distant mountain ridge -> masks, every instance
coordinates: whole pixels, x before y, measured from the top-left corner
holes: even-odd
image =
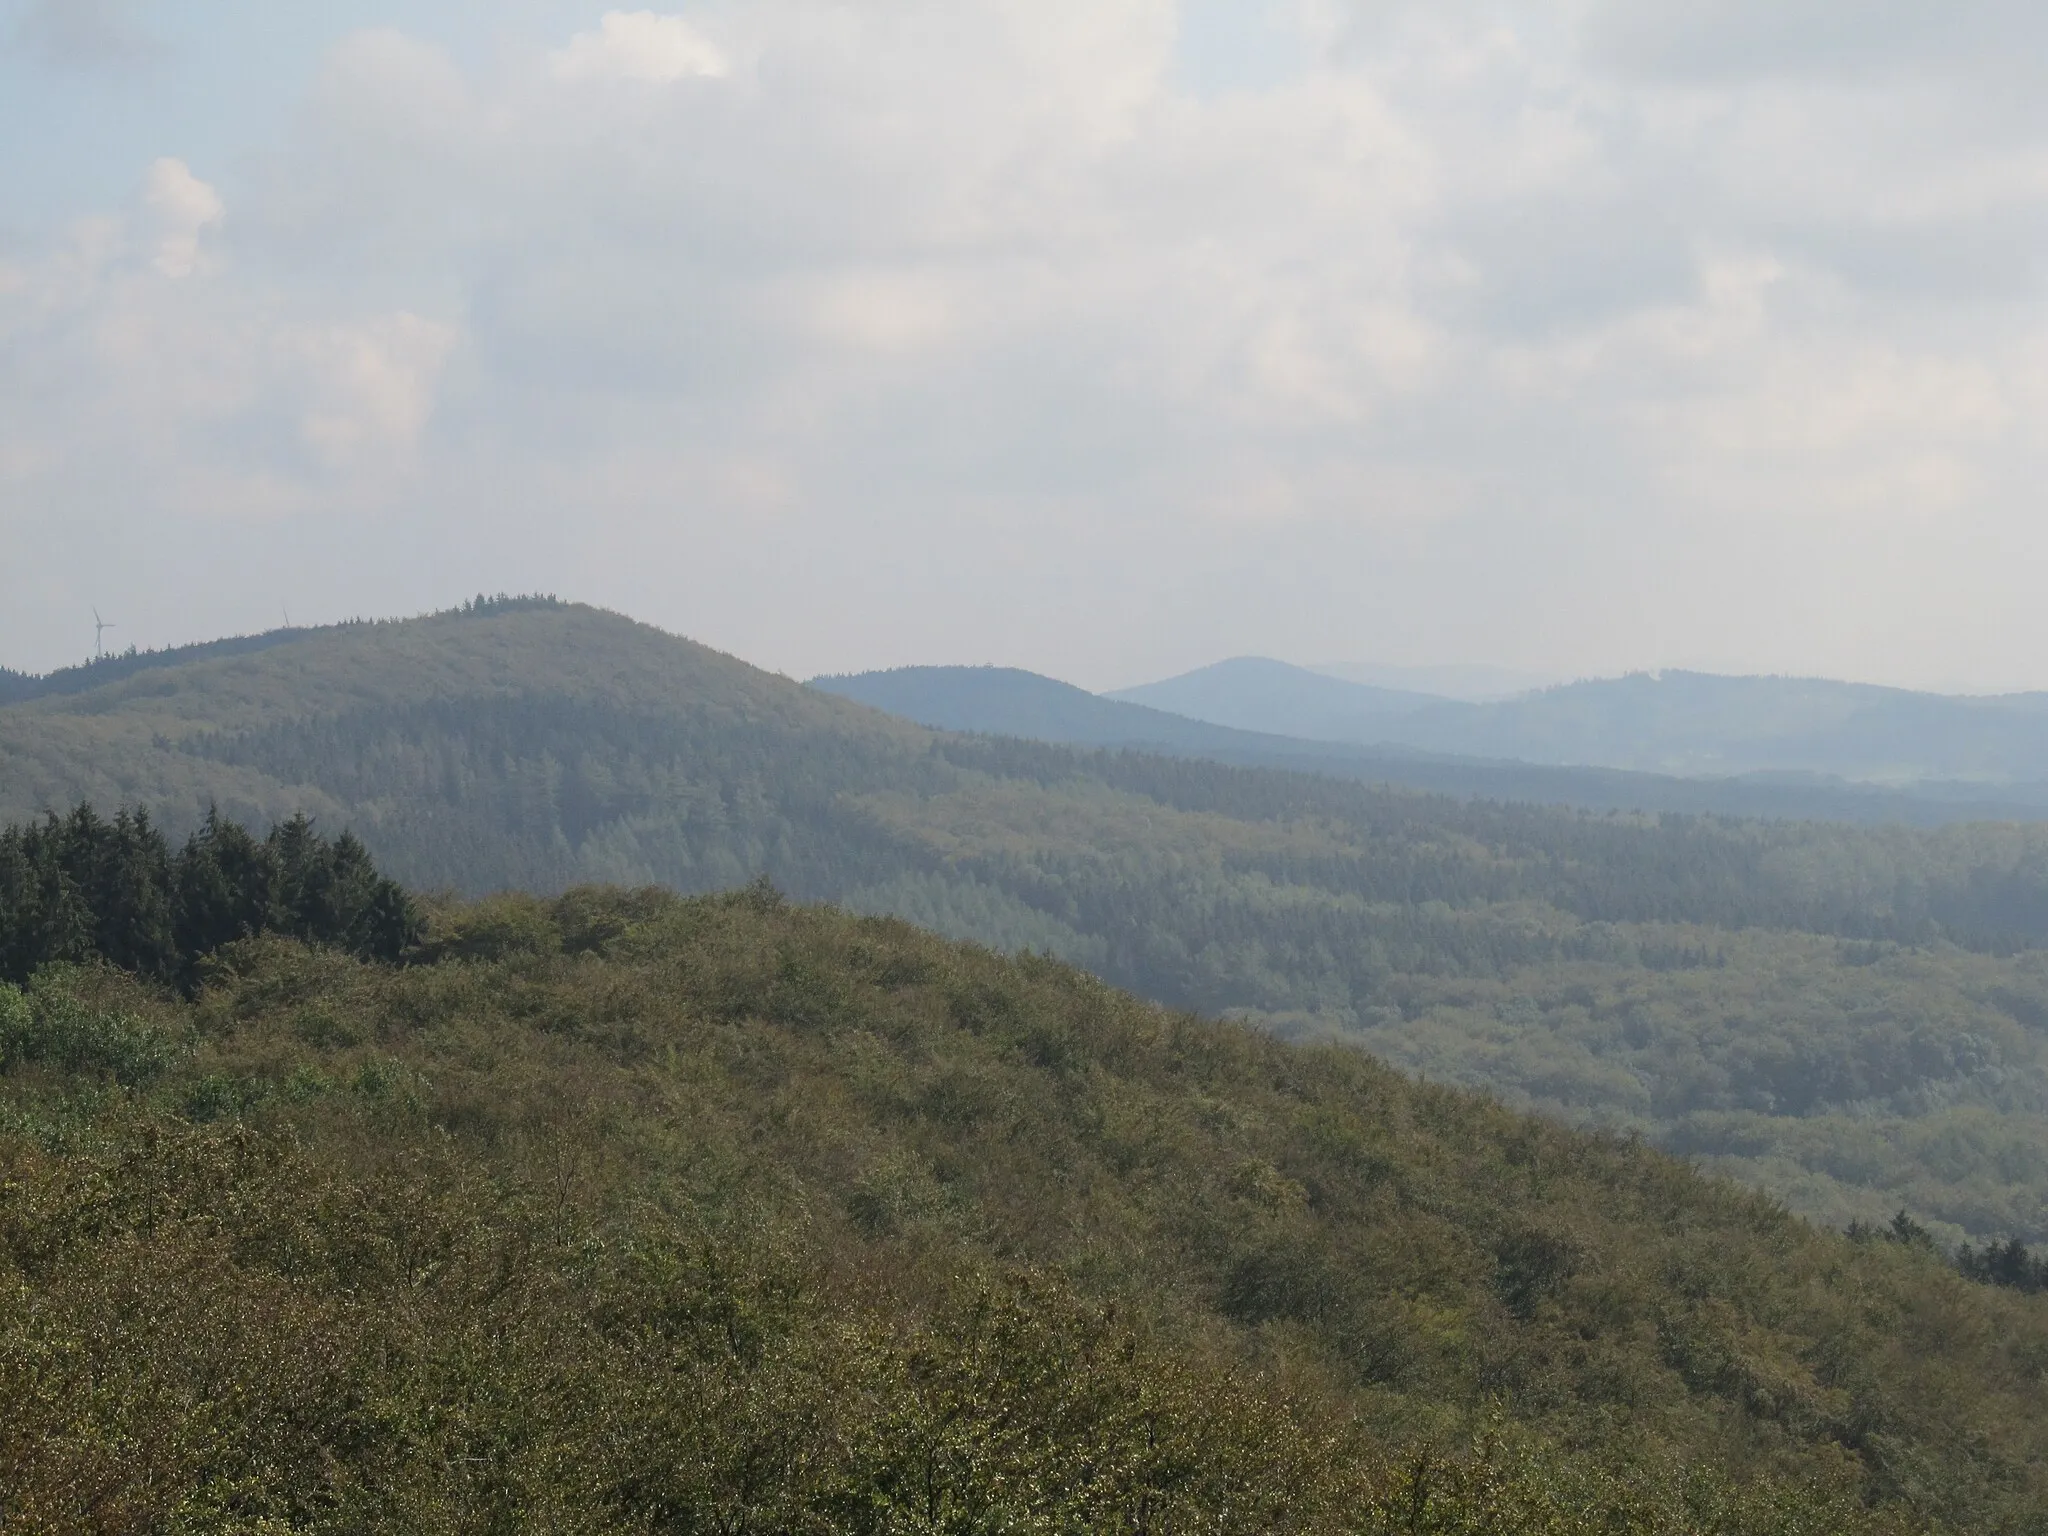
[[[1239,656],[1162,682],[1113,692],[1104,697],[1246,730],[1311,739],[1374,743],[1384,739],[1371,733],[1375,722],[1396,720],[1454,702],[1439,695],[1347,681],[1267,658]]]
[[[947,668],[833,682],[844,693],[887,684],[894,716],[622,617],[577,605],[483,605],[411,621],[337,627],[133,669],[98,685],[0,706],[0,824],[76,804],[144,805],[179,839],[216,805],[246,825],[307,813],[328,834],[352,829],[391,876],[421,890],[555,892],[586,881],[710,892],[766,876],[790,896],[894,915],[999,949],[1052,952],[1172,1006],[1240,1015],[1286,1034],[1344,1037],[1437,1081],[1471,1083],[1557,1115],[1640,1131],[1834,1220],[1885,1220],[1903,1204],[1944,1235],[2048,1237],[2048,825],[1840,825],[1968,818],[1973,808],[1842,786],[1746,783],[1507,763],[1232,732],[1011,671]],[[1614,807],[1836,817],[1835,823],[1613,813]],[[899,717],[936,702],[988,735],[947,734]],[[1073,745],[1015,738],[1024,730],[1079,737]]]
[[[1400,742],[1317,739],[1199,719],[1135,701],[1135,690],[1104,696],[1020,669],[985,666],[911,666],[891,670],[815,678],[807,685],[935,729],[979,733],[1081,746],[1136,748],[1245,766],[1274,767],[1454,795],[1608,809],[1935,825],[1963,820],[2048,820],[2048,784],[1995,787],[1948,781],[1921,782],[1906,790],[1796,769],[1745,774],[1687,775],[1461,753]],[[1315,683],[1343,690],[1355,685],[1302,672]],[[1225,664],[1224,677],[1256,676],[1252,669]],[[1465,711],[1484,707],[1435,700],[1431,706]],[[1389,711],[1389,725],[1415,718]],[[1259,666],[1301,673],[1278,662]]]
[[[1467,663],[1414,664],[1328,663],[1313,665],[1308,669],[1318,674],[1355,683],[1420,693],[1469,702],[1491,702],[1525,694],[1567,680],[1556,675],[1485,664]]]
[[[1966,698],[1812,678],[1738,677],[1675,670],[1569,683],[1486,704],[1416,696],[1405,709],[1398,694],[1267,659],[1239,658],[1109,696],[1221,725],[1311,739],[1561,766],[1584,766],[1684,776],[1815,775],[1893,786],[1946,781],[2008,786],[2048,783],[2048,692]]]
[[[916,666],[868,673],[819,676],[806,686],[940,729],[1010,736],[1078,745],[1167,747],[1199,752],[1257,747],[1254,734],[1142,704],[1122,702],[1022,669],[991,666]]]

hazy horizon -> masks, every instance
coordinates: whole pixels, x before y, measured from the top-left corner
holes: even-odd
[[[547,0],[281,11],[240,0],[0,0],[0,666],[40,672],[90,656],[96,606],[113,649],[444,607],[478,591],[550,591],[614,608],[790,675],[989,659],[1108,691],[1248,653],[1326,666],[1502,666],[1563,680],[1662,669],[1838,678],[1959,693],[2048,688],[2048,531],[2034,506],[2048,406],[2048,98],[2036,88],[2048,13],[1999,0],[1872,12],[1831,0],[1541,0],[1508,9],[1402,0],[928,0],[887,8],[782,0],[625,10]]]
[[[774,668],[742,654],[713,644],[714,649],[798,682],[910,668],[1011,668],[1029,672],[1106,697],[1229,662],[1244,660],[1275,661],[1318,676],[1472,702],[1495,702],[1552,688],[1644,676],[1691,673],[1746,680],[1847,683],[1883,687],[1913,687],[1870,679],[1787,672],[1720,672],[1692,667],[1628,668],[1611,672],[1545,677],[1488,662],[1419,663],[1305,662],[1251,652],[1211,658],[1174,673],[1134,679],[1098,688],[1024,664],[990,659],[949,659],[897,662],[874,667],[829,667],[803,673]],[[147,646],[109,639],[103,659],[116,660],[130,654],[171,652],[216,641],[258,638],[286,630],[306,633],[360,622],[393,623],[433,618],[462,608],[469,599],[442,608],[392,614],[351,614],[338,618],[223,632]],[[88,665],[95,659],[91,654],[34,669],[0,657],[0,671],[37,677]],[[1957,697],[1985,697],[2038,690],[1997,690],[1931,686],[1911,690]],[[499,599],[545,596],[573,605],[582,601],[566,594],[472,594]],[[656,628],[686,640],[712,645],[701,637],[656,624]],[[617,609],[603,609],[635,622],[655,622]],[[1520,686],[1505,686],[1508,678],[1521,678]]]

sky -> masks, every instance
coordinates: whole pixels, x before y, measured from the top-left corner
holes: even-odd
[[[1562,678],[1661,667],[1815,674],[1964,690],[2048,688],[2048,8],[2012,0],[1425,0],[760,0],[633,12],[545,1],[0,0],[0,665],[36,671],[89,656],[97,608],[112,648],[447,606],[476,591],[545,591],[609,606],[796,676],[918,662],[1002,662],[1108,689],[1248,652],[1312,663],[1491,663]]]

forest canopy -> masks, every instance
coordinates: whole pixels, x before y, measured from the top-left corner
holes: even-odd
[[[1783,1536],[1920,1531],[2038,1533],[2048,1500],[2048,1298],[1965,1280],[1928,1245],[1830,1235],[1636,1142],[1564,1129],[1450,1088],[1412,1083],[1349,1048],[1303,1045],[1142,1003],[1060,963],[945,942],[900,923],[790,905],[761,883],[721,898],[596,889],[432,908],[412,963],[393,966],[271,932],[227,944],[192,997],[103,968],[48,964],[0,1004],[0,1523],[13,1530],[1156,1531]]]
[[[1944,1242],[2048,1241],[2048,827],[2019,825],[1880,826],[1587,811],[1432,794],[1305,773],[930,731],[800,686],[613,614],[511,599],[419,621],[307,631],[259,649],[155,658],[100,684],[0,707],[0,821],[46,805],[143,803],[176,840],[204,827],[209,806],[250,827],[305,815],[358,836],[383,873],[418,890],[557,892],[590,881],[711,892],[766,875],[793,897],[893,915],[1004,950],[1050,951],[1155,1001],[1248,1020],[1287,1037],[1344,1040],[1429,1079],[1486,1088],[1510,1105],[1645,1138],[1751,1183],[1829,1225],[1885,1224],[1903,1206]]]
[[[398,884],[380,875],[363,844],[348,831],[330,841],[302,814],[275,825],[261,841],[211,808],[202,826],[174,853],[144,808],[120,808],[108,819],[83,802],[68,814],[0,830],[0,978],[21,982],[49,963],[102,961],[159,980],[188,982],[199,959],[236,940],[273,932],[339,948],[365,958],[396,959],[417,936],[420,924],[412,900]]]

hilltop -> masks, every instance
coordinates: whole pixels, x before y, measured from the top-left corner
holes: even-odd
[[[1199,720],[1283,736],[1370,744],[1393,739],[1375,732],[1375,726],[1454,703],[1443,697],[1409,689],[1397,689],[1347,680],[1262,657],[1239,657],[1216,663],[1167,680],[1109,693],[1104,698],[1154,708]]]
[[[1098,696],[1064,682],[1013,668],[922,666],[812,679],[810,686],[940,730],[981,732],[1072,745],[1131,747],[1245,766],[1268,767],[1445,794],[1595,809],[1925,825],[2048,818],[2048,784],[1917,780],[1886,786],[1800,768],[1713,771],[1682,753],[1670,754],[1672,771],[1646,771],[1647,761],[1599,767],[1622,749],[1574,735],[1569,721],[1540,724],[1539,741],[1506,726],[1489,737],[1479,726],[1508,705],[1473,705],[1360,685],[1262,659],[1242,658],[1156,685]],[[1692,736],[1712,742],[1717,727],[1678,712]],[[1609,708],[1611,732],[1628,732],[1627,708]],[[1451,750],[1434,745],[1462,720],[1465,734]],[[1545,721],[1556,700],[1523,701]]]
[[[942,730],[1004,735],[1076,745],[1162,749],[1218,758],[1287,751],[1298,743],[1189,718],[1185,715],[1094,695],[1080,688],[1020,669],[989,666],[920,666],[865,673],[814,677],[807,686]]]
[[[1355,683],[1264,658],[1239,658],[1106,696],[1225,727],[1376,747],[1694,777],[1805,776],[1926,789],[1939,798],[2016,799],[2040,810],[2048,780],[2048,694],[1960,697],[1812,678],[1719,676],[1676,669],[1555,685],[1488,702],[1464,702]]]
[[[1419,793],[1325,774],[953,734],[894,718],[618,616],[572,605],[513,601],[420,620],[299,633],[260,648],[149,658],[103,683],[0,707],[0,820],[73,803],[144,804],[180,839],[215,801],[230,819],[261,826],[303,811],[330,835],[353,830],[381,867],[416,890],[556,892],[587,881],[713,892],[765,875],[794,897],[898,916],[1003,950],[1049,951],[1158,1002],[1245,1019],[1286,1037],[1347,1041],[1428,1078],[1488,1089],[1510,1104],[1641,1136],[1722,1169],[1832,1223],[1885,1222],[1902,1205],[1944,1240],[2048,1235],[2048,829],[1965,825],[1940,830],[1607,814]]]
[[[212,802],[237,821],[272,821],[299,811],[352,826],[415,883],[480,891],[513,884],[555,889],[577,878],[656,879],[646,861],[578,849],[587,833],[635,805],[665,800],[668,786],[635,780],[623,734],[652,730],[661,746],[713,744],[720,771],[742,774],[790,740],[829,742],[852,756],[897,760],[921,747],[925,733],[817,694],[704,647],[590,608],[541,600],[503,600],[417,620],[295,632],[272,641],[100,662],[114,678],[85,688],[66,686],[0,710],[0,818],[15,819],[83,798],[106,804],[145,802],[173,829],[196,826]],[[696,881],[666,867],[659,876],[690,887],[736,883],[759,871],[753,848],[745,844]],[[542,824],[517,826],[524,810]]]
[[[899,923],[789,907],[763,887],[718,899],[592,890],[436,908],[413,963],[399,968],[266,936],[221,951],[190,1004],[99,971],[45,971],[26,994],[0,990],[0,1517],[25,1529],[981,1530],[1134,1528],[1527,1534],[1586,1530],[1753,1536],[1918,1530],[2038,1532],[2048,1500],[2048,1300],[1966,1282],[1921,1241],[1830,1236],[1632,1141],[1566,1131],[1332,1047],[1304,1047],[1140,1003],[1058,963],[942,942]]]

